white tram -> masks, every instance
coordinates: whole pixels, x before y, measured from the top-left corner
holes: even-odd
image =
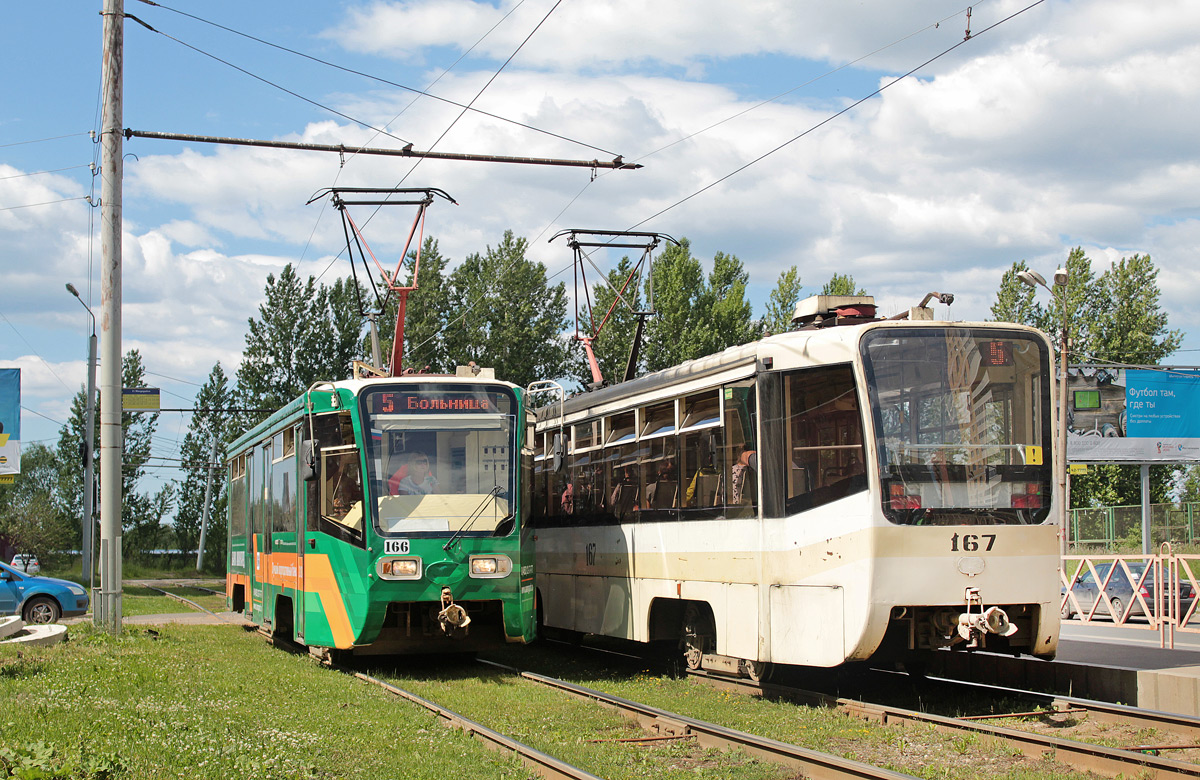
[[[759,677],[771,663],[829,667],[878,655],[912,661],[928,650],[981,648],[1053,658],[1058,644],[1059,553],[1052,471],[1052,352],[1044,333],[1016,324],[933,321],[930,309],[914,308],[911,320],[874,320],[871,299],[818,297],[799,304],[797,319],[808,309],[808,326],[542,408],[534,438],[533,523],[536,528],[536,587],[541,621],[546,627],[681,647],[688,665]]]

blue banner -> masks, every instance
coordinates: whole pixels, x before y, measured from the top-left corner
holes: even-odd
[[[1068,460],[1079,462],[1118,462],[1131,463],[1200,461],[1200,370],[1164,368],[1156,370],[1079,366],[1068,371],[1067,417],[1068,421]]]
[[[0,370],[0,476],[20,474],[20,369],[5,368]]]

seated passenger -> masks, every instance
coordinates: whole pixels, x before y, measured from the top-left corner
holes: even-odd
[[[429,459],[424,453],[416,452],[410,454],[407,463],[389,479],[390,493],[405,495],[417,495],[430,494],[437,491],[438,481],[430,471]],[[404,471],[408,472],[401,476]]]

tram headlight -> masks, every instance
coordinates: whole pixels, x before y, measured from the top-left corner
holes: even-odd
[[[512,561],[505,555],[475,555],[470,557],[470,577],[475,578],[500,578],[508,575],[512,570]]]
[[[398,580],[412,580],[421,578],[422,567],[420,558],[387,558],[381,560],[379,565],[380,575],[383,579]]]

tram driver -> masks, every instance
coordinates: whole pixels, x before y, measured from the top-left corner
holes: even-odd
[[[405,464],[393,474],[389,481],[390,492],[394,495],[423,495],[437,492],[438,480],[431,472],[429,458],[425,453],[418,451],[410,453]]]

